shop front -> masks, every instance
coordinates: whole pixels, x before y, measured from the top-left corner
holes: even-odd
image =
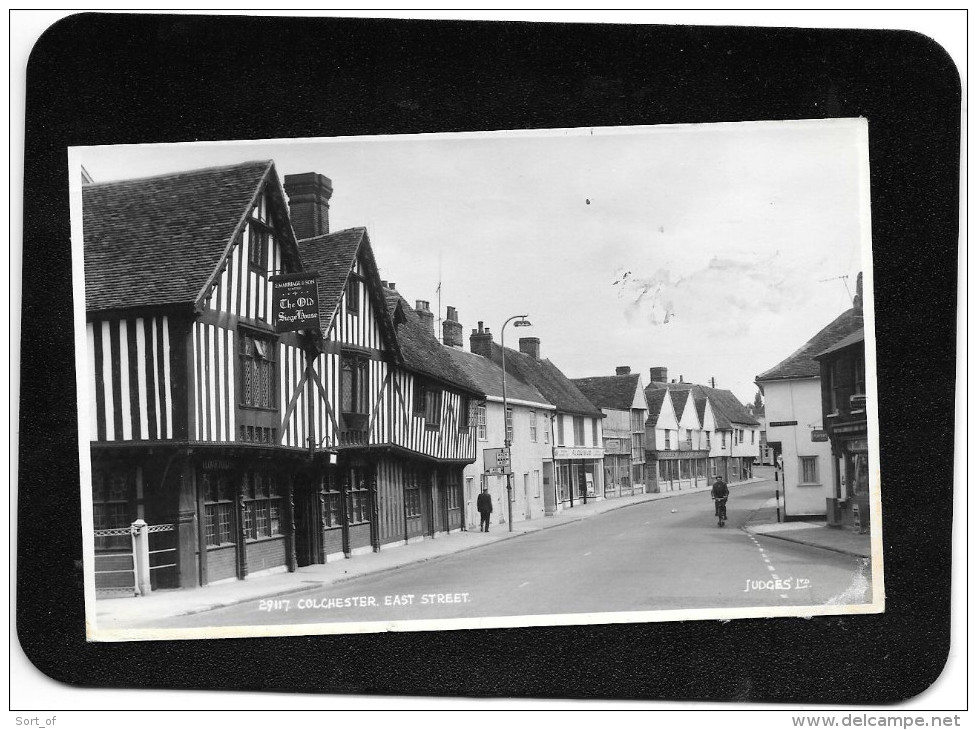
[[[556,487],[561,509],[571,508],[575,506],[604,498],[603,468],[604,458],[604,448],[588,447],[558,447],[553,449],[553,455],[556,466]]]

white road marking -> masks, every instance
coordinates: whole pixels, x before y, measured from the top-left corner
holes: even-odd
[[[589,551],[585,553],[584,556],[590,556],[591,554],[591,552]]]
[[[788,595],[786,594],[779,594],[779,597],[783,599],[787,599],[788,597]]]
[[[529,581],[527,581],[517,586],[520,588],[524,587],[528,585],[529,585]]]
[[[776,569],[771,565],[767,565],[768,570],[773,571]]]

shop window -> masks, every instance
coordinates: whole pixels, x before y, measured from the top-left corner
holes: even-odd
[[[537,415],[536,411],[529,411],[529,430],[530,438],[531,442],[537,442],[538,438],[537,421]]]
[[[281,506],[282,502],[275,479],[269,472],[256,471],[245,473],[244,504],[244,534],[246,539],[253,540],[270,537],[282,534]]]
[[[358,354],[343,353],[341,361],[341,377],[340,390],[341,410],[344,416],[357,415],[366,415],[369,411],[369,395],[368,358]]]
[[[574,446],[580,446],[584,445],[584,419],[580,416],[573,416],[573,422]]]
[[[462,500],[461,489],[461,485],[452,474],[447,477],[446,492],[446,498],[447,508],[451,510],[460,508]]]
[[[243,406],[259,408],[274,408],[276,403],[274,368],[276,343],[272,340],[247,331],[239,332],[242,390],[241,397]]]
[[[487,441],[486,410],[486,406],[480,403],[477,407],[477,437],[479,441]]]
[[[818,463],[818,457],[813,456],[800,457],[801,467],[801,484],[819,484]]]
[[[201,473],[201,490],[204,496],[205,506],[205,541],[208,546],[217,546],[236,543],[233,530],[234,500],[234,487],[231,473],[227,471],[204,469]]]

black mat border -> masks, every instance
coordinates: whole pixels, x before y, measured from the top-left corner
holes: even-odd
[[[27,79],[17,589],[17,631],[26,654],[45,674],[69,684],[104,687],[152,687],[166,688],[525,697],[628,698],[850,704],[897,702],[925,690],[941,672],[949,648],[951,491],[952,487],[960,121],[960,82],[949,56],[930,39],[912,32],[711,27],[87,14],[64,19],[44,34],[32,53]],[[66,147],[76,145],[841,117],[869,118],[883,485],[886,614],[874,616],[514,629],[438,633],[114,644],[85,643],[78,530],[44,528],[79,523]]]

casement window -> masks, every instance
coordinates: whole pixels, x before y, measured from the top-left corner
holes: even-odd
[[[341,410],[342,414],[369,414],[369,372],[368,367],[369,359],[361,355],[343,353],[341,360],[341,375],[340,390]]]
[[[94,530],[103,530],[129,527],[136,518],[135,510],[129,507],[135,496],[136,472],[131,466],[111,469],[97,469],[93,471],[92,491],[94,526]],[[102,550],[131,547],[131,539],[128,535],[97,538],[96,548]]]
[[[452,510],[460,508],[462,501],[462,488],[458,477],[450,474],[447,478],[446,489],[446,501],[447,509]]]
[[[580,416],[574,416],[573,420],[574,446],[580,446],[584,445],[584,419]]]
[[[531,442],[537,442],[538,438],[537,421],[537,415],[536,411],[529,411],[529,433]]]
[[[200,475],[200,488],[204,496],[205,508],[205,541],[207,546],[217,546],[236,543],[234,532],[234,487],[231,471],[203,469]]]
[[[801,476],[801,484],[819,484],[818,463],[818,457],[814,456],[804,456],[800,458]]]
[[[408,518],[421,516],[421,486],[422,476],[418,471],[408,470],[405,476],[406,481],[404,493],[405,505],[405,511]]]
[[[753,430],[751,430],[751,445],[755,445],[756,441],[756,432]]]
[[[544,443],[549,444],[550,442],[550,431],[551,425],[549,415],[543,417],[543,427]]]
[[[591,446],[598,447],[598,421],[596,418],[591,420],[592,432],[592,441]]]
[[[633,433],[644,432],[645,428],[645,411],[640,409],[631,409],[631,430]]]
[[[270,472],[254,471],[245,473],[244,504],[244,534],[246,539],[255,540],[282,534],[281,508],[282,504],[277,483]]]
[[[671,434],[670,429],[664,429],[664,449],[671,449]]]
[[[435,428],[439,427],[441,419],[441,407],[443,392],[439,389],[427,387],[424,393],[424,417],[428,428]]]
[[[275,368],[275,357],[276,345],[275,341],[248,331],[239,331],[241,373],[241,405],[246,407],[265,408],[272,408],[276,407]]]
[[[724,448],[726,447],[726,432],[722,432],[721,435],[721,447]]]
[[[718,474],[718,467],[716,459],[710,459],[711,471],[711,476],[715,478]]]
[[[424,383],[419,380],[415,379],[413,391],[413,413],[417,416],[423,416],[425,411],[425,395],[426,389]]]
[[[632,460],[643,461],[645,457],[644,440],[644,433],[633,433],[631,437],[631,448]]]
[[[260,273],[267,273],[268,250],[272,237],[269,229],[262,223],[252,220],[248,226],[249,233],[248,250],[249,262],[252,268]]]
[[[324,473],[320,485],[320,491],[323,507],[322,511],[324,528],[328,529],[341,527],[342,523],[342,499],[340,489],[335,479]]]
[[[358,315],[360,304],[360,297],[361,281],[359,277],[351,273],[346,284],[344,297],[346,310],[349,314]]]
[[[854,359],[853,364],[853,395],[865,395],[865,364],[864,357],[860,356]]]
[[[705,431],[706,446],[707,448],[711,448],[711,432],[709,431]]]
[[[350,524],[358,524],[370,521],[370,491],[367,470],[360,468],[353,468],[347,471],[347,512]]]
[[[464,432],[469,430],[471,421],[470,416],[470,399],[466,396],[459,396],[458,427],[459,431]]]
[[[513,408],[507,408],[505,412],[505,433],[506,445],[511,444],[514,435],[513,422]]]
[[[487,441],[486,409],[485,404],[479,404],[477,407],[477,437],[479,441]]]
[[[687,428],[686,433],[686,442],[689,447],[693,446],[692,445],[692,430]]]
[[[564,414],[559,414],[557,417],[557,446],[565,446],[564,418]]]
[[[278,444],[277,433],[277,428],[271,427],[264,427],[249,425],[240,425],[240,441],[244,442],[274,444]]]

